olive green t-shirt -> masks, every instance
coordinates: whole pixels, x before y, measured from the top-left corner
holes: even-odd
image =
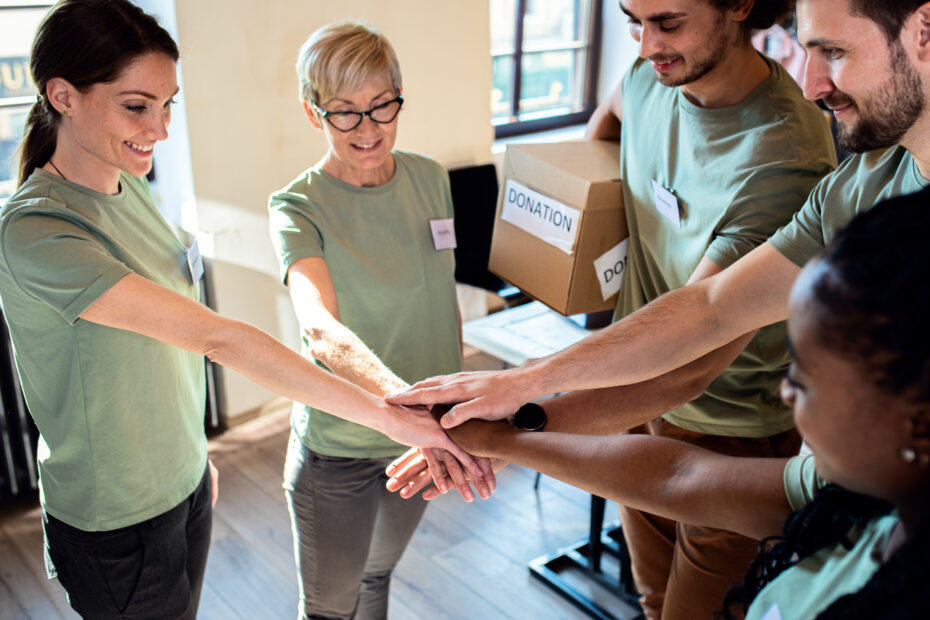
[[[37,169],[0,210],[0,300],[10,332],[26,403],[41,434],[38,451],[41,495],[45,509],[58,519],[86,531],[110,530],[141,522],[173,508],[193,492],[205,473],[207,453],[203,427],[205,385],[203,357],[132,332],[101,326],[78,317],[123,276],[132,272],[197,300],[200,289],[191,283],[184,247],[153,205],[146,180],[122,174],[118,195],[104,195]]]
[[[835,172],[824,178],[813,191],[802,209],[796,214],[791,222],[775,233],[769,241],[778,251],[801,268],[834,237],[857,213],[867,210],[882,200],[918,191],[927,186],[930,182],[922,177],[912,156],[904,147],[895,146],[851,156],[840,165]]]
[[[784,620],[816,617],[840,597],[863,588],[880,567],[884,550],[899,519],[895,511],[853,529],[847,536],[853,547],[847,549],[841,544],[819,550],[785,571],[759,592],[750,606],[746,616],[746,620]],[[827,483],[816,473],[814,456],[797,456],[789,461],[784,474],[785,491],[792,509],[797,511],[813,500],[814,494]]]
[[[615,317],[622,318],[667,292],[685,285],[704,256],[724,269],[757,246],[790,220],[816,183],[836,165],[832,136],[820,109],[804,99],[799,88],[779,64],[767,60],[772,73],[737,106],[708,110],[691,103],[680,89],[659,84],[649,62],[638,60],[624,77],[622,86],[621,171],[623,198],[629,232],[628,258]],[[784,322],[763,328],[727,370],[713,381],[702,396],[664,415],[668,422],[692,431],[715,435],[751,437],[769,436],[793,427],[791,412],[781,401],[777,388],[789,362]]]
[[[377,187],[359,187],[340,181],[316,166],[270,197],[270,232],[279,260],[282,280],[286,283],[289,266],[306,257],[323,257],[328,265],[337,297],[341,322],[356,335],[398,376],[409,383],[431,376],[456,372],[462,368],[458,337],[458,311],[454,280],[454,250],[435,248],[430,221],[454,218],[447,173],[437,161],[418,155],[395,150],[396,173],[388,183]],[[308,448],[319,453],[338,457],[373,458],[401,455],[407,448],[376,431],[295,402],[291,424]],[[304,338],[302,354],[311,358]]]

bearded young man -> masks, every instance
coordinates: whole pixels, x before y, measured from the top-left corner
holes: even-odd
[[[613,96],[598,108],[588,125],[588,138],[620,138],[622,187],[629,237],[627,262],[615,316],[617,321],[669,291],[716,274],[765,241],[798,210],[813,187],[836,163],[830,130],[820,109],[804,99],[800,88],[781,66],[758,53],[750,42],[751,29],[767,27],[791,7],[788,1],[714,0],[621,0],[620,8],[627,16],[640,56],[618,86]],[[711,359],[700,375],[664,384],[660,395],[651,390],[646,407],[603,430],[658,435],[694,443],[723,454],[743,456],[792,456],[801,446],[789,408],[778,398],[779,383],[789,363],[784,323],[777,323],[730,344]],[[741,581],[759,542],[730,532],[680,523],[621,506],[621,520],[646,618],[710,618],[729,588]],[[628,393],[612,400],[614,408],[630,413]]]
[[[562,391],[588,390],[544,402],[548,418],[547,432],[603,433],[648,414],[651,402],[661,401],[664,393],[709,369],[735,341],[786,317],[788,294],[803,265],[857,213],[886,198],[916,191],[930,183],[930,113],[925,104],[930,78],[930,3],[919,0],[798,0],[799,40],[808,51],[804,89],[807,99],[821,99],[834,111],[842,147],[857,153],[819,183],[792,222],[720,274],[675,290],[595,335],[558,354],[504,372],[468,374],[430,380],[391,401],[406,405],[461,402],[443,420],[448,428],[472,418],[499,419],[508,416],[527,400]],[[667,68],[672,61],[660,56],[658,68]],[[417,480],[407,491],[408,495],[422,483]],[[917,287],[923,274],[914,274]]]

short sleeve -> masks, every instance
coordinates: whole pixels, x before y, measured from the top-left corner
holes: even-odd
[[[825,182],[822,182],[810,195],[802,208],[792,219],[789,223],[777,231],[768,241],[782,254],[797,266],[802,267],[826,245],[823,230],[822,205],[822,195],[825,190]]]
[[[273,194],[269,201],[269,231],[278,261],[281,281],[286,284],[288,268],[295,262],[303,258],[324,256],[324,246],[323,237],[318,227],[310,218],[306,197],[295,192],[286,191]]]
[[[46,304],[72,323],[105,292],[131,271],[129,267],[112,256],[99,239],[77,223],[68,219],[47,214],[24,213],[12,217],[4,224],[0,241],[4,262],[14,282],[28,295]]]
[[[784,471],[783,479],[787,498],[792,510],[798,510],[812,501],[814,496],[819,489],[828,484],[816,471],[814,455],[799,455],[789,460]]]
[[[801,210],[811,190],[826,171],[800,167],[793,169],[781,167],[760,172],[749,179],[736,192],[737,198],[730,207],[731,215],[723,221],[705,255],[721,268],[726,268],[767,240],[781,227]]]

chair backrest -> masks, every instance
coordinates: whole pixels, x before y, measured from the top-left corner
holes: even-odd
[[[488,271],[488,264],[498,193],[498,181],[494,164],[487,164],[449,170],[450,186],[455,215],[454,222],[457,247],[455,251],[456,266],[455,277],[458,282],[472,285],[491,291],[496,292],[508,286],[502,279]]]

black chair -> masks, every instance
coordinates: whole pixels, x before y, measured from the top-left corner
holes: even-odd
[[[457,246],[454,252],[456,261],[455,280],[459,282],[481,288],[499,295],[504,301],[505,307],[513,307],[529,301],[529,297],[488,270],[488,265],[499,186],[494,163],[449,170],[450,187],[455,215],[454,224]]]

